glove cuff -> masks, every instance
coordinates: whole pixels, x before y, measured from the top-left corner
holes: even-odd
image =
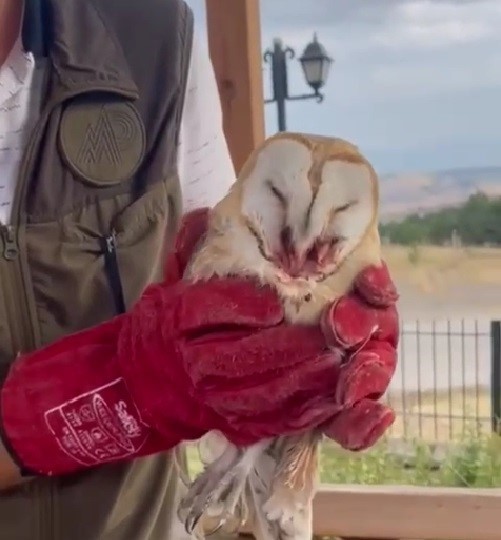
[[[115,357],[117,327],[107,324],[63,339],[53,345],[19,358],[15,362],[0,391],[1,421],[4,445],[25,475],[60,475],[112,462],[120,461],[167,450],[180,441],[160,437],[144,421],[119,370]]]
[[[16,452],[4,428],[2,420],[0,422],[0,443],[3,448],[19,471],[21,477],[32,477],[37,476],[36,472],[25,466],[25,465],[19,457]],[[0,401],[0,420],[3,416],[1,405],[1,399]]]

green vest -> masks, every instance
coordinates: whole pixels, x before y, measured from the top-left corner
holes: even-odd
[[[0,365],[5,373],[17,352],[37,348],[67,334],[101,322],[130,307],[149,283],[161,280],[166,248],[170,245],[182,211],[176,152],[193,35],[193,15],[182,0],[49,0],[52,31],[41,115],[25,151],[14,203],[12,225],[0,230]],[[178,540],[182,536],[175,509],[180,495],[178,475],[170,453],[124,465],[107,466],[73,477],[34,480],[0,496],[0,540]]]

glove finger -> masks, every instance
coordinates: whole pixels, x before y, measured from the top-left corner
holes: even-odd
[[[394,374],[397,361],[397,351],[388,343],[370,341],[366,347],[356,354],[346,363],[341,367],[336,393],[336,402],[344,406],[350,406],[366,398],[376,400],[380,399],[385,393]]]
[[[340,411],[339,407],[334,404],[332,400],[326,399],[322,396],[315,396],[306,401],[298,398],[284,404],[283,408],[273,413],[268,413],[258,416],[241,417],[232,420],[225,434],[233,443],[239,446],[246,446],[257,442],[262,439],[293,434],[316,429],[322,425]]]
[[[304,373],[314,369],[321,363],[317,357],[327,351],[321,330],[317,327],[280,325],[275,327],[241,334],[239,340],[238,331],[217,332],[210,335],[188,340],[180,345],[186,371],[190,376],[195,386],[208,389],[212,386],[222,388],[226,386],[230,389],[263,384],[267,377],[271,379],[283,373],[290,379],[281,390],[288,391],[293,382]],[[340,353],[332,352],[326,357],[334,363],[340,363]]]
[[[377,322],[378,329],[373,336],[376,340],[387,342],[395,348],[398,346],[400,329],[399,326],[399,317],[397,309],[395,305],[392,305],[387,308],[379,309],[375,309],[375,313]]]
[[[261,287],[249,280],[237,279],[215,279],[205,282],[188,283],[181,281],[173,285],[157,284],[149,286],[133,309],[134,316],[140,321],[144,332],[149,327],[159,325],[163,327],[166,334],[173,333],[190,337],[202,336],[209,333],[230,329],[261,328],[275,326],[283,320],[283,309],[277,294],[269,287]]]
[[[323,426],[323,431],[326,436],[336,442],[345,449],[352,451],[359,451],[367,449],[373,446],[386,432],[395,420],[395,414],[393,410],[387,406],[381,403],[369,400],[364,400],[354,405],[352,408],[344,410],[335,416]]]
[[[324,312],[321,319],[321,326],[328,344],[333,347],[340,347],[346,350],[361,348],[371,338],[387,341],[395,346],[398,342],[399,326],[398,314],[395,305],[384,308],[377,308],[367,305],[359,295],[352,293],[341,298],[332,304]]]
[[[259,286],[250,280],[240,279],[214,279],[206,282],[199,282],[189,285],[182,296],[178,312],[179,324],[179,330],[186,333],[195,332],[199,335],[205,331],[212,331],[222,326],[233,328],[240,326],[251,328],[260,328],[277,325],[283,320],[283,309],[276,292],[269,287]]]
[[[333,398],[327,394],[311,397],[307,400],[301,400],[287,408],[285,412],[287,416],[287,426],[293,432],[299,432],[316,428],[320,426],[326,421],[342,410],[340,406],[335,403]]]
[[[197,245],[207,230],[209,217],[209,208],[200,208],[184,215],[179,228],[172,251],[168,254],[164,274],[164,282],[170,284],[181,280],[187,265]]]
[[[341,358],[337,353],[327,353],[300,364],[298,368],[282,369],[259,378],[258,382],[254,376],[238,380],[232,379],[220,379],[215,383],[213,378],[210,386],[198,386],[196,391],[201,393],[203,402],[207,404],[219,414],[227,418],[247,416],[253,417],[266,413],[274,413],[288,407],[296,407],[300,405],[304,405],[308,398],[331,394],[331,400],[334,404],[334,393],[336,386]]]
[[[368,266],[358,275],[355,281],[355,289],[366,302],[376,307],[387,307],[396,303],[399,296],[396,287],[391,278],[386,263],[383,261],[380,266],[374,265]]]

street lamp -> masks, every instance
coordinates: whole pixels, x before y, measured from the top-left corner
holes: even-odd
[[[315,99],[320,103],[324,98],[320,90],[325,84],[329,73],[329,69],[333,61],[328,55],[324,47],[319,43],[315,34],[312,42],[307,45],[301,57],[299,58],[307,84],[313,89],[313,93],[290,96],[288,90],[287,59],[295,58],[295,51],[289,47],[284,47],[282,41],[278,38],[274,39],[273,49],[268,49],[264,54],[264,61],[271,64],[271,74],[273,93],[273,98],[265,100],[265,104],[276,102],[278,117],[278,131],[286,131],[286,125],[285,102],[310,99]]]

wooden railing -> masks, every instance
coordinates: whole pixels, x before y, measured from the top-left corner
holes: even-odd
[[[323,485],[314,500],[314,535],[349,540],[368,540],[373,539],[390,540],[501,540],[501,489],[435,488],[396,486],[337,486]]]

